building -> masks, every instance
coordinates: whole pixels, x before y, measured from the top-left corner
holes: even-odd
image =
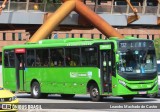
[[[129,17],[131,17],[135,15],[125,0],[85,0],[84,3],[92,10],[100,16],[115,28],[122,34],[125,36],[130,35],[140,38],[141,37],[151,39],[160,38],[160,5],[159,0],[130,0],[133,7],[137,8],[139,19],[132,22],[128,22]],[[2,12],[0,16],[0,43],[1,41],[0,52],[1,52],[3,46],[13,44],[21,44],[26,42],[42,24],[46,21],[50,14],[54,13],[60,6],[61,2],[54,0],[50,0],[50,2],[43,2],[39,0],[9,0],[5,8]],[[100,38],[107,38],[96,29],[89,23],[84,20],[80,15],[73,11],[66,17],[56,29],[48,38],[60,38],[77,37]],[[0,4],[2,4],[1,0]]]

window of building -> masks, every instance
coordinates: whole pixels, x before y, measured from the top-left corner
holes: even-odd
[[[138,2],[132,2],[130,3],[134,6],[140,6],[140,3]]]
[[[147,0],[147,6],[157,6],[158,4],[158,0]]]
[[[127,5],[127,2],[123,0],[119,1],[120,0],[115,0],[114,4],[115,6],[120,5]]]
[[[18,33],[18,40],[22,40],[22,34],[20,33]]]
[[[15,33],[12,33],[12,39],[14,42],[15,38]]]
[[[6,33],[3,33],[3,40],[6,40]]]

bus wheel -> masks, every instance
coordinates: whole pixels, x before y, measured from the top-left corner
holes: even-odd
[[[33,98],[40,98],[41,96],[40,86],[38,82],[33,82],[31,88],[31,94]]]
[[[61,94],[61,97],[64,99],[70,99],[74,97],[76,95],[74,94]]]
[[[92,101],[98,101],[102,100],[103,97],[101,96],[100,95],[98,87],[96,84],[94,84],[90,86],[90,96]]]
[[[134,97],[135,96],[129,95],[127,96],[123,96],[123,100],[126,101],[132,101]]]

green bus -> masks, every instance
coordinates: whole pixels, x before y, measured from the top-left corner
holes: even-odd
[[[158,93],[158,85],[156,57],[155,51],[154,44],[152,40],[143,39],[139,39],[132,37],[127,37],[123,39],[117,39],[115,36],[107,40],[97,39],[78,38],[58,39],[47,39],[41,40],[36,43],[28,43],[21,45],[17,45],[5,46],[3,49],[2,56],[3,86],[13,91],[17,91],[29,93],[31,94],[33,98],[37,98],[46,97],[50,94],[60,94],[64,98],[72,98],[76,94],[90,94],[91,100],[94,101],[100,101],[103,97],[108,96],[119,96],[126,100],[132,100],[134,96],[141,95],[153,95]]]

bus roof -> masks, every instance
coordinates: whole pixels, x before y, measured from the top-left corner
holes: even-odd
[[[87,45],[91,45],[96,42],[117,42],[114,40],[110,40],[96,39],[80,38],[69,38],[65,39],[48,39],[40,40],[39,42],[35,43],[29,43],[16,45],[4,46],[3,49],[7,49],[20,48],[32,48],[35,47],[33,48],[46,47],[56,46],[54,47],[58,46],[56,47],[61,46],[80,46]]]
[[[73,38],[57,39],[48,39],[40,40],[39,42],[35,43],[29,43],[16,45],[12,45],[3,47],[3,50],[6,49],[23,48],[34,48],[51,47],[51,46],[53,47],[60,46],[58,47],[63,46],[78,46],[91,45],[95,43],[106,42],[112,42],[116,43],[119,39],[115,37],[111,37],[111,38],[106,40],[102,39],[97,39],[81,38]],[[137,40],[137,38],[133,37],[127,37],[123,39],[120,40]],[[145,39],[140,39],[143,40],[147,40]]]

